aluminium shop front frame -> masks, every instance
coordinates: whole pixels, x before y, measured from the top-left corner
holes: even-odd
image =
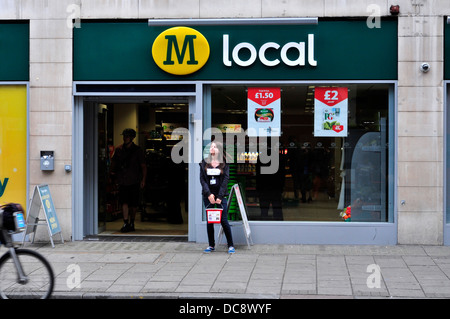
[[[74,240],[82,240],[85,236],[97,234],[97,207],[98,201],[96,169],[97,165],[96,160],[97,156],[96,137],[97,132],[95,127],[85,127],[85,118],[96,116],[88,108],[98,101],[113,101],[117,103],[132,102],[140,99],[147,100],[176,99],[185,99],[189,104],[189,114],[191,118],[188,130],[194,132],[199,130],[194,126],[201,121],[198,109],[202,107],[197,104],[201,97],[195,94],[197,84],[193,83],[193,92],[179,92],[171,91],[170,94],[166,92],[142,92],[134,93],[126,92],[127,89],[141,85],[146,85],[147,87],[160,88],[162,83],[150,82],[74,82],[73,87],[74,96],[73,123],[73,145],[74,149],[73,156],[73,185],[72,216],[73,224],[72,231]],[[191,183],[194,179],[191,175],[193,163],[189,163],[189,193],[196,188]],[[195,229],[194,231],[193,220],[189,219],[189,240],[194,240]],[[183,86],[187,82],[173,82],[169,84],[165,83],[165,88],[178,85]],[[189,201],[189,211],[195,211],[194,202]],[[104,91],[95,91],[100,84]],[[194,134],[191,134],[191,143],[193,144]],[[91,180],[87,176],[94,176]],[[95,138],[84,138],[88,136]]]
[[[390,134],[389,140],[395,143],[389,143],[389,164],[392,177],[388,183],[389,201],[388,210],[389,222],[356,222],[346,223],[342,222],[258,221],[249,221],[254,243],[291,244],[360,244],[393,245],[397,244],[397,209],[396,205],[397,155],[396,151],[397,137],[397,81],[225,81],[165,82],[113,82],[78,81],[74,82],[73,89],[74,94],[73,157],[73,240],[80,240],[87,234],[95,228],[95,217],[89,207],[96,207],[95,181],[87,183],[84,177],[91,172],[95,165],[85,165],[85,143],[96,139],[84,139],[85,134],[92,136],[92,128],[84,128],[85,107],[93,101],[106,98],[119,101],[133,100],[135,98],[143,98],[147,99],[173,97],[186,98],[189,102],[189,120],[190,144],[188,181],[189,197],[188,215],[189,213],[188,240],[198,242],[207,242],[205,222],[202,218],[203,205],[201,199],[201,187],[199,181],[199,167],[195,160],[202,151],[203,147],[203,133],[209,121],[205,117],[205,110],[211,106],[206,105],[205,88],[209,85],[226,85],[235,84],[258,85],[307,84],[322,85],[336,85],[366,83],[379,83],[390,84],[389,101],[389,120],[394,129]],[[196,90],[192,92],[173,92],[169,95],[164,90],[160,92],[136,93],[94,91],[99,84],[120,89],[140,84],[160,87],[178,85],[192,85]],[[233,231],[236,243],[245,242],[245,238],[241,235],[242,231]]]
[[[388,222],[351,222],[249,221],[254,243],[375,244],[393,245],[397,243],[397,90],[398,68],[398,23],[396,17],[382,17],[382,28],[368,28],[365,19],[334,19],[320,18],[312,24],[302,25],[264,25],[264,20],[255,20],[256,25],[222,25],[219,18],[213,26],[191,26],[194,32],[185,27],[175,28],[168,26],[149,26],[147,21],[87,21],[81,21],[82,28],[74,29],[73,54],[74,58],[73,89],[74,97],[73,124],[73,229],[74,239],[81,239],[91,225],[92,215],[84,213],[96,199],[89,190],[92,184],[85,184],[84,177],[85,162],[84,134],[90,134],[83,125],[85,106],[103,97],[120,99],[135,98],[183,97],[189,100],[189,128],[190,136],[189,173],[189,241],[206,242],[206,223],[203,219],[198,159],[203,150],[203,132],[211,126],[210,115],[211,107],[208,103],[208,86],[232,85],[273,86],[287,84],[343,85],[347,83],[389,83],[389,123],[391,127],[389,139],[389,171],[391,175],[387,183],[388,192]],[[185,72],[186,63],[200,57],[207,58],[207,63],[195,71]],[[211,54],[205,56],[207,50],[194,48],[193,39],[201,34],[209,44]],[[153,47],[160,39],[155,49],[164,62],[162,67],[156,63]],[[238,236],[241,232],[235,232],[235,243],[246,242]],[[179,69],[171,70],[163,66],[176,64]],[[179,38],[176,32],[188,32]],[[181,42],[177,45],[173,38]],[[175,64],[175,54],[178,60]]]

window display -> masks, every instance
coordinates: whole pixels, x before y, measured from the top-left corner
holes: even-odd
[[[280,134],[265,136],[248,134],[254,124],[249,119],[249,92],[259,92],[262,86],[242,85],[211,85],[210,90],[211,112],[206,114],[206,122],[221,130],[226,147],[233,159],[230,169],[230,180],[240,184],[246,204],[249,220],[365,222],[392,222],[391,200],[393,167],[389,159],[393,152],[393,108],[389,83],[361,83],[329,84],[314,84],[270,85],[270,90],[279,89],[280,97],[275,100],[282,106],[271,114],[265,109],[264,119],[280,118]],[[322,122],[322,126],[333,122],[329,115],[339,116],[341,123],[330,126],[334,134],[315,134],[315,118],[324,114],[315,114],[315,92],[327,92],[331,99],[333,92],[344,92],[344,98],[330,106],[327,119]],[[239,219],[238,212],[231,203],[229,219]],[[345,123],[345,134],[341,134],[341,126]],[[252,105],[252,110],[263,111]],[[263,170],[269,166],[276,169]],[[344,103],[346,107],[336,107]]]

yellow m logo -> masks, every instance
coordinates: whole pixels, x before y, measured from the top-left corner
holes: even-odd
[[[194,29],[186,27],[174,27],[162,32],[155,40],[152,47],[152,55],[155,62],[161,69],[168,73],[178,75],[185,75],[193,73],[202,68],[208,60],[210,53],[209,43],[201,33]]]

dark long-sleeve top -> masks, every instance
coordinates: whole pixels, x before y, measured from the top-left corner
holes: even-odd
[[[221,174],[217,176],[211,176],[207,175],[205,168],[207,164],[204,160],[200,164],[200,182],[202,186],[202,192],[203,196],[207,197],[211,194],[215,195],[216,199],[222,199],[226,196],[228,191],[229,171],[229,166],[226,162]],[[217,180],[215,184],[211,185],[211,180],[213,177]]]

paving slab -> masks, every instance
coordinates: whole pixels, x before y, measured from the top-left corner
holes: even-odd
[[[115,298],[166,298],[257,298],[280,299],[311,298],[450,298],[450,247],[414,245],[380,246],[346,245],[266,245],[236,246],[236,254],[229,255],[224,248],[209,254],[203,253],[204,244],[178,241],[114,241],[110,242],[86,240],[55,244],[53,249],[49,243],[27,243],[26,248],[37,250],[50,261],[56,276],[54,298]],[[0,254],[6,250],[0,247]]]

